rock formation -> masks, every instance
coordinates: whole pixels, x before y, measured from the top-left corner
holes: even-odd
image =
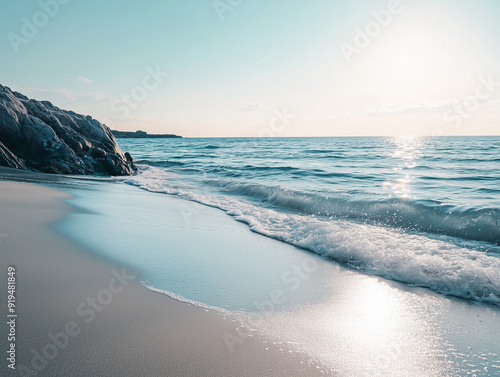
[[[0,85],[0,165],[16,168],[50,173],[73,174],[126,175],[132,175],[136,170],[131,157],[128,153],[124,153],[118,145],[110,129],[91,117],[60,109],[49,102],[30,99],[20,93],[12,91],[7,87]]]
[[[129,131],[125,131],[111,130],[112,134],[117,138],[182,138],[182,136],[180,136],[173,134],[148,134],[147,132],[139,130],[134,132]]]

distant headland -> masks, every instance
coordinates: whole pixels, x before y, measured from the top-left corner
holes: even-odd
[[[147,132],[139,130],[134,132],[130,131],[123,131],[111,130],[111,131],[115,138],[182,138],[182,136],[180,136],[172,134],[148,134]]]

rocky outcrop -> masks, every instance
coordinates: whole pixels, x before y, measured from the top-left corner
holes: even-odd
[[[112,134],[117,138],[182,138],[182,136],[180,136],[173,134],[148,134],[147,132],[139,130],[134,132],[128,131],[123,131],[111,130]]]
[[[0,165],[16,168],[50,173],[73,174],[126,175],[132,175],[136,170],[131,157],[128,153],[124,153],[118,145],[110,129],[91,117],[77,114],[72,111],[63,110],[46,101],[38,101],[29,98],[4,86],[0,85]]]

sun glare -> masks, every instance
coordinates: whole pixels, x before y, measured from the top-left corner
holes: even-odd
[[[369,46],[365,55],[360,56],[359,64],[354,73],[362,82],[362,86],[371,88],[382,103],[413,102],[427,100],[431,98],[448,98],[453,96],[462,81],[466,81],[471,72],[470,65],[472,59],[468,51],[470,44],[463,38],[459,38],[450,31],[449,25],[441,25],[437,20],[429,21],[416,17],[416,19],[393,24]],[[458,27],[455,23],[454,28]]]
[[[387,68],[396,80],[413,80],[418,78],[420,72],[421,64],[419,53],[410,48],[406,48],[393,51],[386,56],[387,64]]]

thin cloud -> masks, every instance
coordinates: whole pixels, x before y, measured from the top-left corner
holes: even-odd
[[[87,78],[81,76],[76,79],[76,80],[82,83],[86,84],[90,84],[93,82]]]
[[[70,103],[89,103],[100,104],[109,102],[109,97],[105,93],[99,92],[84,92],[76,93],[64,88],[49,89],[31,88],[20,88],[18,91],[26,95],[31,98],[39,100],[50,99],[51,102],[60,103],[66,106]]]
[[[96,92],[94,93],[87,93],[85,96],[97,102],[107,102],[108,100],[108,98],[104,93],[100,92]]]
[[[356,114],[346,114],[344,118],[350,118],[362,116],[378,116],[397,115],[413,113],[434,113],[441,112],[450,108],[451,107],[464,103],[464,99],[457,100],[451,100],[429,101],[421,102],[413,104],[401,106],[393,106],[395,107],[388,106],[380,107]],[[479,106],[492,106],[500,104],[500,100],[490,100],[483,102],[479,101]]]

